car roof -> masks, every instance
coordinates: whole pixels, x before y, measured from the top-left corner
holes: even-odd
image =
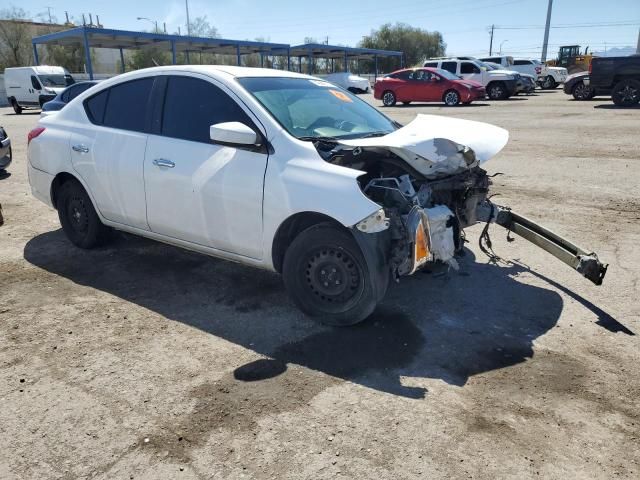
[[[177,71],[199,73],[216,76],[220,74],[227,76],[238,78],[251,77],[263,77],[314,78],[312,76],[284,70],[280,70],[268,68],[259,68],[220,65],[176,65],[170,66],[153,67],[139,70],[130,73],[140,73],[144,72],[148,73]]]

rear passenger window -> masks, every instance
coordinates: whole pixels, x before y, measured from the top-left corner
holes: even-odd
[[[435,68],[437,68],[438,64],[438,62],[427,62],[423,65],[426,67]]]
[[[109,127],[142,132],[145,132],[145,124],[148,101],[154,79],[152,78],[139,79],[114,86],[110,88],[105,112],[103,125]]]
[[[521,65],[528,65],[532,64],[532,62],[528,60],[515,60],[514,63],[514,65],[518,66]]]
[[[443,62],[442,63],[441,69],[443,69],[455,74],[457,73],[457,62],[447,61]]]
[[[240,122],[252,128],[253,124],[246,114],[234,100],[218,87],[206,81],[191,77],[171,76],[168,81],[165,97],[161,131],[162,135],[187,140],[207,143],[211,143],[210,136],[210,126],[222,122]]]
[[[107,98],[108,96],[109,90],[104,90],[85,101],[85,109],[92,123],[99,125],[102,125],[104,120],[104,116]]]

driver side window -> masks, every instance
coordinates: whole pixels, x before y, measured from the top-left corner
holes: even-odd
[[[211,143],[210,136],[210,125],[225,122],[240,122],[254,129],[254,124],[238,104],[222,90],[211,83],[201,79],[184,76],[170,76],[167,83],[162,119],[161,135],[186,140],[207,143]]]

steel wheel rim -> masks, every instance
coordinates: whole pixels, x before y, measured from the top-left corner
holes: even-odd
[[[581,99],[587,98],[586,97],[586,93],[587,89],[585,85],[583,84],[579,84],[581,85],[577,85],[575,90],[576,92],[576,96]]]
[[[501,97],[503,93],[502,87],[498,86],[492,86],[491,91],[491,96],[495,98]]]
[[[362,273],[355,259],[345,251],[334,247],[325,247],[313,251],[307,258],[304,264],[304,282],[317,303],[329,309],[348,304],[360,295],[362,288]]]
[[[384,94],[383,99],[383,103],[386,105],[390,105],[393,101],[393,94],[389,92],[388,92]]]
[[[67,215],[71,228],[76,232],[82,234],[86,233],[88,229],[88,214],[83,199],[76,197],[72,197],[67,204]]]

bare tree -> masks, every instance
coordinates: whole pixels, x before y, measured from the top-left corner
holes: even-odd
[[[28,23],[28,14],[22,9],[14,6],[9,9],[4,9],[0,10],[0,69],[11,67],[30,65],[33,61],[33,56],[31,46],[31,38],[32,34],[31,27]]]

